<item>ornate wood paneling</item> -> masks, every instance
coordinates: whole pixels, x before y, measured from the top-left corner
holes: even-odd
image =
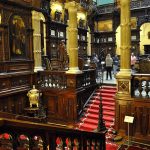
[[[141,142],[148,143],[150,140],[150,103],[149,99],[132,99],[128,100],[117,100],[116,105],[117,110],[116,121],[116,129],[122,131],[123,131],[127,134],[128,129],[127,127],[127,123],[124,122],[124,118],[126,115],[135,117],[134,118],[134,123],[132,124],[130,124],[130,134],[134,140],[139,141],[143,141]]]
[[[50,90],[46,92],[43,91],[43,97],[46,101],[47,105],[47,109],[48,121],[51,122],[51,121],[60,123],[61,122],[65,123],[66,125],[69,122],[74,122],[77,118],[77,110],[76,112],[77,103],[76,94],[75,96],[74,92],[69,91],[65,90],[64,91],[60,90]]]
[[[32,24],[31,7],[29,10],[29,4],[30,6],[32,1],[10,0],[12,1],[1,1],[0,4],[0,13],[1,17],[0,28],[0,104],[1,102],[0,111],[3,113],[16,114],[23,115],[24,113],[24,108],[28,106],[28,101],[26,96],[27,92],[31,87],[33,83],[33,53],[32,46],[33,48],[32,39],[32,35],[33,31],[32,28]]]
[[[32,70],[33,66],[33,62],[32,43],[32,28],[31,11],[17,5],[9,5],[1,3],[0,6],[1,13],[1,17],[0,34],[1,38],[0,46],[1,48],[0,53],[3,55],[0,55],[0,64],[1,72],[6,72],[15,71],[20,69],[20,71],[25,70]]]

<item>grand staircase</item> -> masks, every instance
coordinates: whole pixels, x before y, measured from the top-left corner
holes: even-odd
[[[114,97],[116,93],[116,86],[110,86],[106,85],[108,86],[101,86],[103,87],[96,90],[96,91],[91,98],[85,108],[81,118],[77,125],[77,127],[79,130],[90,131],[95,131],[93,130],[97,129],[99,117],[99,112],[100,96],[102,97],[103,111],[103,119],[105,123],[106,129],[113,128],[115,124],[115,101]]]

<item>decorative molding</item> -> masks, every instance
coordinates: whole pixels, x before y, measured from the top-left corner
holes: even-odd
[[[118,81],[118,91],[121,92],[129,93],[130,89],[129,91],[129,84],[130,86],[129,81],[125,81],[121,80],[123,81]]]
[[[150,7],[150,1],[148,0],[144,0],[140,1],[132,1],[130,7],[131,5],[131,10],[136,9],[138,9]]]
[[[150,15],[145,15],[143,16],[139,16],[137,20],[137,26],[139,26],[140,27],[143,23],[150,22]]]

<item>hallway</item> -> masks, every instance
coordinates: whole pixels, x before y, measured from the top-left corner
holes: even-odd
[[[97,83],[101,83],[100,82],[104,84],[107,84],[116,85],[117,83],[116,79],[113,73],[112,74],[112,78],[110,81],[109,77],[107,81],[106,78],[106,71],[103,72],[103,73],[99,71],[98,72],[98,76],[96,80]]]

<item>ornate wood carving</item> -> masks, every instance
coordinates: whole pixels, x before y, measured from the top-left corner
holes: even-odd
[[[118,91],[120,91],[124,92],[129,93],[129,81],[122,81],[124,80],[118,82]]]
[[[149,128],[150,130],[150,123],[149,125],[150,119],[149,115],[150,113],[150,104],[149,99],[143,99],[145,100],[139,99],[131,99],[129,100],[117,100],[117,104],[116,109],[117,107],[116,125],[116,129],[121,131],[125,131],[126,135],[127,133],[127,125],[128,124],[124,123],[124,119],[125,115],[133,116],[134,118],[134,123],[130,125],[130,131],[133,140],[140,141],[145,143],[149,143],[150,139],[150,133]]]

